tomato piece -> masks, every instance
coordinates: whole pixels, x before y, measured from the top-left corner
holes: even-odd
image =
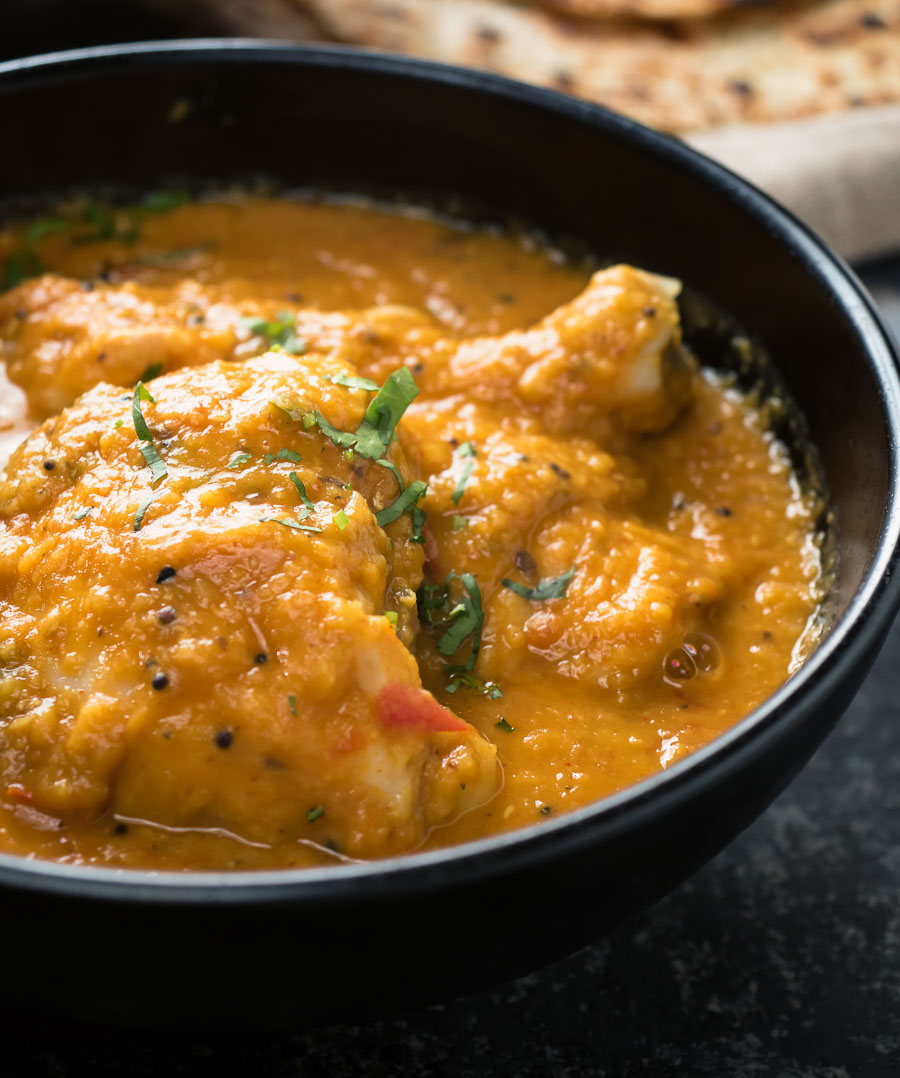
[[[464,721],[442,706],[426,690],[399,683],[384,686],[378,696],[378,712],[381,723],[388,729],[405,729],[424,733],[464,731],[468,726]]]

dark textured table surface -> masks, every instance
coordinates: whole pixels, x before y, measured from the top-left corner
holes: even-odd
[[[897,625],[855,703],[807,769],[755,825],[688,883],[604,940],[550,968],[489,992],[387,1021],[301,1032],[191,1034],[60,1027],[40,1016],[26,1027],[3,1023],[0,1078],[102,1078],[250,1074],[265,1078],[340,1078],[345,1075],[467,1078],[494,1075],[619,1078],[900,1078],[900,629]],[[76,23],[60,0],[17,0],[23,16],[12,33],[7,15],[0,12],[0,56],[133,37],[166,36],[174,28],[160,22],[135,22],[107,0],[80,4]],[[899,258],[864,268],[863,277],[900,337],[900,262]],[[490,911],[465,911],[490,931]],[[17,10],[12,0],[0,0],[5,12]],[[110,975],[115,976],[115,955],[109,953]]]

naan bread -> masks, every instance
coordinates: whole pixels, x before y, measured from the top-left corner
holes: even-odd
[[[862,105],[900,101],[900,2],[891,0],[788,0],[773,8],[750,8],[707,18],[654,23],[611,19],[573,20],[499,0],[306,0],[302,4],[328,35],[340,40],[478,67],[562,89],[606,105],[660,129],[676,132],[700,130],[737,122],[773,122]]]
[[[663,19],[701,17],[749,4],[766,3],[774,0],[512,0],[564,14],[582,18],[624,16]]]
[[[678,133],[713,129],[728,124],[785,121],[859,106],[900,102],[900,0],[635,0],[195,0],[194,12],[205,9],[216,27],[232,32],[303,39],[323,38],[481,68],[566,91],[593,100],[662,130]],[[183,0],[143,0],[157,7],[183,4]]]

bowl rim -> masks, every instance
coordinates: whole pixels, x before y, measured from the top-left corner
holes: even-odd
[[[840,308],[874,371],[887,420],[890,487],[877,547],[866,575],[843,615],[803,666],[768,699],[715,739],[668,768],[589,805],[510,832],[436,850],[411,853],[372,862],[298,869],[180,872],[70,865],[0,853],[0,888],[105,901],[187,905],[285,902],[304,903],[424,894],[474,878],[492,878],[551,857],[578,853],[604,835],[612,837],[723,778],[780,740],[834,694],[848,667],[866,653],[873,657],[900,601],[900,513],[895,512],[900,472],[900,360],[890,336],[864,287],[850,268],[790,212],[747,181],[683,143],[593,103],[494,74],[379,51],[261,39],[204,37],[90,47],[0,62],[0,96],[37,82],[183,64],[222,65],[248,62],[286,64],[302,69],[328,69],[429,82],[501,99],[594,128],[706,183],[769,231]]]

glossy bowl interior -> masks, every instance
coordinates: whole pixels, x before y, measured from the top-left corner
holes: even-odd
[[[73,188],[151,189],[173,179],[218,185],[267,177],[294,189],[313,186],[460,205],[501,221],[513,215],[552,234],[577,237],[598,254],[680,277],[736,319],[769,352],[808,422],[838,514],[840,573],[834,596],[835,623],[819,650],[787,685],[724,736],[665,772],[598,804],[516,833],[456,848],[376,864],[282,873],[175,875],[84,869],[0,857],[0,911],[16,932],[6,936],[5,955],[17,978],[0,982],[0,995],[15,1002],[122,1020],[313,1022],[382,1012],[441,998],[520,973],[575,949],[667,891],[721,848],[765,807],[804,762],[850,700],[882,640],[898,602],[896,495],[900,393],[892,348],[867,297],[851,273],[786,213],[743,182],[677,143],[596,107],[489,76],[402,59],[340,50],[228,41],[114,47],[0,65],[0,200],[34,200]]]

